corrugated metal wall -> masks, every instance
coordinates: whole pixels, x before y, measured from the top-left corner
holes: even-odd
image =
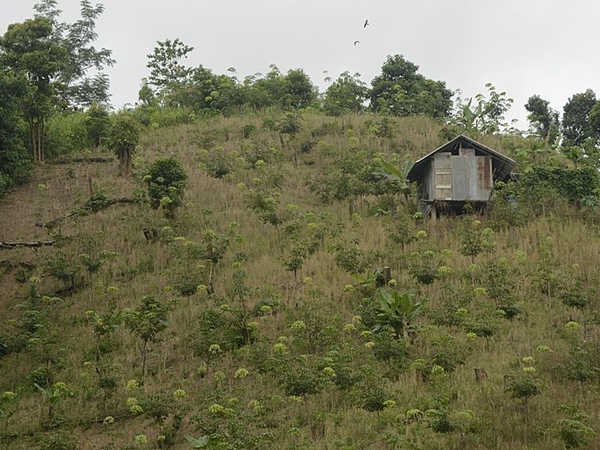
[[[434,178],[428,184],[431,199],[449,201],[487,201],[490,197],[492,186],[492,159],[488,156],[476,156],[473,148],[462,148],[459,155],[453,155],[447,151],[435,154],[433,160],[433,170],[427,175]]]

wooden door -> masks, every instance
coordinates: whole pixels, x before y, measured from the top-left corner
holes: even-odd
[[[435,155],[434,164],[434,189],[435,193],[434,198],[436,200],[452,200],[453,196],[452,181],[452,170],[451,157],[450,153],[439,153]]]

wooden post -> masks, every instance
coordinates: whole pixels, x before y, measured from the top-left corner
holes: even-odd
[[[389,266],[385,266],[383,269],[383,278],[384,284],[386,287],[389,283],[391,279],[391,269]]]
[[[486,372],[484,369],[480,368],[476,368],[474,369],[476,382],[479,383],[486,381],[487,381],[488,377]]]

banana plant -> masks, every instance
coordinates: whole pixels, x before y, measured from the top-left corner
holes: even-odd
[[[382,158],[380,158],[381,165],[385,171],[387,176],[400,186],[400,190],[403,194],[406,200],[408,200],[410,193],[410,183],[407,178],[409,172],[415,163],[409,160],[405,161],[401,169],[397,168],[387,161]]]
[[[36,383],[33,384],[43,396],[43,405],[48,405],[48,419],[51,423],[54,417],[54,407],[63,397],[68,391],[68,390],[64,382],[57,382],[52,386],[45,388],[42,387]]]
[[[467,131],[473,131],[478,129],[478,124],[483,118],[483,111],[482,104],[480,101],[475,109],[471,109],[471,106],[473,99],[469,98],[467,103],[462,106],[461,115],[460,120]]]
[[[198,449],[207,447],[209,443],[209,440],[207,436],[201,436],[201,437],[197,439],[192,437],[193,436],[185,435],[185,439],[191,444],[194,449]]]
[[[423,301],[418,301],[414,299],[411,293],[407,292],[401,294],[396,291],[391,291],[383,288],[379,290],[378,297],[380,313],[378,315],[382,323],[374,328],[374,332],[383,327],[381,326],[388,325],[392,327],[397,338],[403,337],[408,340],[412,322],[418,317],[423,305]]]

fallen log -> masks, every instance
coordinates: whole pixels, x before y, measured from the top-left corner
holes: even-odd
[[[116,158],[110,157],[90,157],[88,158],[82,158],[60,159],[48,161],[46,163],[57,165],[75,163],[107,163],[114,162]]]
[[[120,204],[125,204],[130,203],[128,204],[135,203],[140,203],[140,200],[133,198],[128,198],[124,197],[126,198],[117,198],[111,199],[107,201],[107,205]]]
[[[42,222],[36,222],[36,226],[40,227],[49,228],[54,228],[57,224],[66,219],[80,213],[80,210],[73,210],[71,211],[65,215],[44,223]]]
[[[26,269],[33,270],[36,266],[35,264],[23,261],[16,262],[12,262],[8,260],[0,260],[0,268],[8,269],[12,269],[18,267],[24,268]]]
[[[140,203],[140,200],[132,198],[115,198],[111,199],[105,199],[95,203],[88,201],[85,206],[79,208],[75,208],[65,215],[44,223],[38,221],[35,225],[39,227],[50,228],[54,228],[59,223],[68,218],[78,215],[85,215],[97,212],[115,204],[125,204]]]
[[[0,249],[12,249],[24,247],[31,248],[38,248],[44,246],[53,246],[55,241],[32,241],[28,242],[24,241],[20,241],[10,242],[6,241],[4,242],[0,242]]]

